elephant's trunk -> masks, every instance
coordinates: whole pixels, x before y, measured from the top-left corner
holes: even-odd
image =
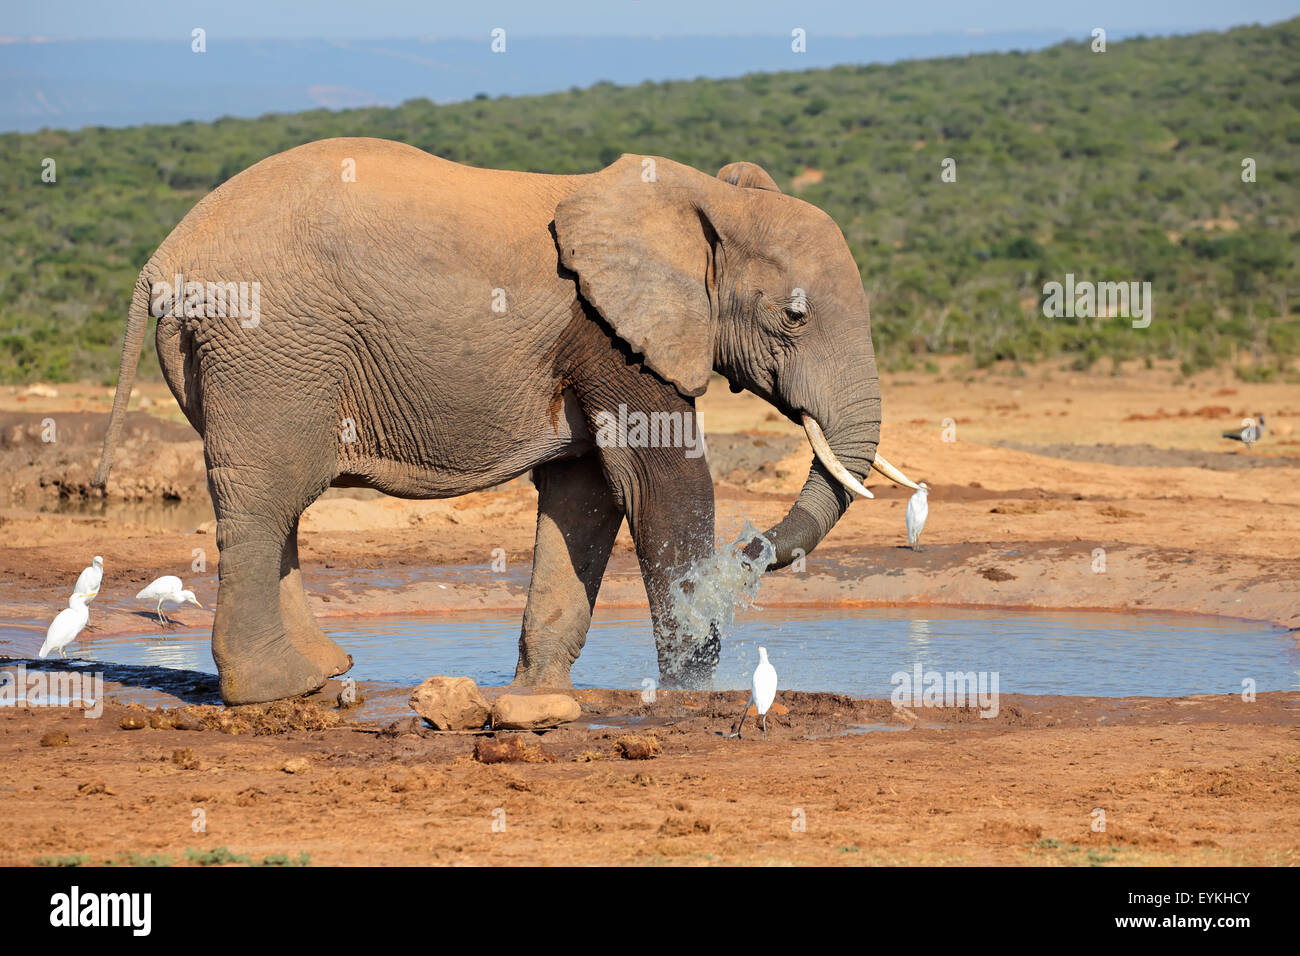
[[[811,553],[846,511],[854,496],[832,473],[833,469],[852,481],[867,474],[875,455],[879,434],[879,398],[868,404],[876,413],[869,419],[845,424],[825,439],[813,416],[804,415],[813,425],[807,429],[815,450],[818,444],[824,445],[811,464],[807,479],[795,502],[782,520],[764,533],[775,551],[775,557],[768,570],[783,568],[801,556]],[[761,545],[757,541],[745,548],[750,558],[759,558]]]
[[[796,501],[782,521],[764,533],[775,551],[775,558],[767,570],[777,570],[788,565],[798,557],[810,553],[843,515],[855,494],[869,498],[873,497],[860,481],[872,466],[895,482],[914,489],[919,487],[877,453],[879,418],[842,428],[833,438],[826,438],[815,418],[804,413],[803,420],[815,456],[806,481]],[[762,547],[755,541],[745,551],[752,559],[760,556]]]

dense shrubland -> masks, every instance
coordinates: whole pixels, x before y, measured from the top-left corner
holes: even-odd
[[[991,55],[627,87],[607,85],[540,97],[485,99],[441,106],[419,99],[400,106],[122,129],[93,128],[0,136],[5,179],[0,187],[0,380],[113,378],[131,284],[149,254],[200,196],[264,156],[313,139],[341,135],[388,136],[467,164],[555,172],[593,171],[625,152],[662,154],[711,172],[728,161],[747,158],[766,167],[783,187],[825,208],[842,225],[872,296],[875,334],[884,365],[906,366],[931,354],[964,354],[976,365],[1062,355],[1082,368],[1100,359],[1177,359],[1188,371],[1230,361],[1244,377],[1284,375],[1300,350],[1296,253],[1300,225],[1300,19],[1268,27],[1116,43],[1100,55],[1082,41],[1028,54]],[[1068,273],[1094,281],[1150,281],[1155,295],[1155,320],[1142,331],[1122,319],[1046,319],[1041,312],[1042,285]],[[57,160],[57,184],[40,182],[44,157]],[[955,159],[957,182],[941,182],[941,161]],[[1242,182],[1242,160],[1257,164],[1257,182]],[[158,374],[149,348],[144,374]]]

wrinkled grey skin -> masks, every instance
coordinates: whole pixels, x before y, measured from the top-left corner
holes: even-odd
[[[749,163],[732,164],[713,177],[663,158],[628,156],[590,175],[556,176],[468,168],[386,140],[336,139],[309,144],[259,162],[202,200],[161,245],[141,274],[130,310],[119,383],[97,483],[103,485],[120,432],[155,282],[260,282],[260,322],[247,328],[236,315],[173,317],[160,296],[156,343],[166,382],[203,441],[222,560],[212,647],[227,703],[259,702],[310,692],[351,664],[308,613],[298,566],[296,539],[300,513],[329,486],[369,487],[406,499],[451,497],[485,489],[531,470],[540,495],[534,567],[523,624],[516,683],[567,687],[617,530],[627,518],[644,576],[665,685],[693,685],[710,678],[719,653],[716,636],[679,633],[668,603],[669,585],[713,547],[713,492],[706,460],[675,448],[598,447],[596,415],[626,403],[630,410],[691,413],[713,370],[764,399],[797,424],[804,412],[818,420],[839,460],[859,479],[867,473],[878,442],[881,408],[866,296],[855,264],[837,225],[819,209],[780,192],[764,171]],[[806,484],[786,517],[769,532],[781,567],[815,547],[846,509],[851,497],[814,460]],[[346,159],[355,162],[355,182],[341,175]]]

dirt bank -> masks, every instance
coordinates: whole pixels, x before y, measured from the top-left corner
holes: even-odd
[[[968,709],[894,713],[888,702],[783,692],[766,738],[724,739],[743,701],[738,694],[662,694],[648,706],[633,692],[586,691],[581,723],[542,735],[520,734],[538,762],[484,765],[473,758],[476,737],[345,722],[333,710],[238,713],[227,724],[243,733],[151,728],[173,722],[138,709],[110,706],[93,721],[65,709],[0,710],[0,865],[82,858],[86,863],[213,860],[218,847],[254,862],[279,855],[316,864],[879,864],[1295,864],[1300,861],[1300,694],[1265,694],[1249,705],[1234,697],[1100,699],[1003,696],[999,716],[987,721]],[[663,752],[651,760],[618,757],[617,740],[628,734],[655,738]],[[121,730],[125,718],[143,729]]]
[[[335,683],[297,715],[215,712],[189,724],[247,731],[173,730],[174,722],[111,703],[98,721],[61,708],[0,709],[0,863],[85,856],[86,862],[213,859],[221,846],[249,860],[306,853],[312,863],[1213,863],[1300,863],[1300,694],[1123,700],[1005,696],[993,721],[966,711],[893,712],[888,703],[784,692],[768,739],[723,740],[741,701],[734,695],[664,695],[648,708],[632,693],[583,691],[583,722],[530,740],[544,762],[483,765],[473,759],[474,739],[383,728],[334,711]],[[876,501],[859,501],[804,566],[768,576],[759,595],[763,606],[941,604],[1191,612],[1300,625],[1300,455],[1294,387],[1240,384],[1209,375],[1185,382],[1160,369],[1088,378],[1045,367],[1026,372],[887,376],[883,454],[934,489],[921,551],[903,546],[906,493],[873,479]],[[96,459],[109,399],[102,387],[60,387],[58,395],[0,393],[0,625],[42,633],[93,553],[106,557],[106,577],[91,620],[103,635],[152,629],[133,593],[159,573],[180,573],[211,606],[219,562],[199,443],[160,386],[146,384],[105,503],[80,501]],[[331,492],[303,516],[301,554],[313,609],[321,617],[523,607],[537,500],[525,477],[500,488],[452,501],[402,502],[362,492]],[[755,399],[713,388],[699,404],[710,442],[721,537],[778,519],[797,492],[811,457],[797,430]],[[605,605],[645,607],[640,576],[624,530],[599,599]],[[616,740],[628,732],[656,737],[663,753],[645,762],[617,757]],[[1261,411],[1270,429],[1252,450],[1221,435]],[[211,679],[198,675],[181,699],[212,701]],[[208,625],[212,612],[189,607],[174,615],[186,625]],[[129,687],[142,676],[113,671]],[[52,418],[58,440],[42,440]]]
[[[886,412],[882,452],[932,489],[930,515],[919,553],[902,548],[906,491],[872,478],[876,500],[857,502],[803,567],[772,575],[763,583],[765,604],[939,603],[1031,607],[1134,609],[1229,615],[1300,627],[1300,482],[1294,386],[1236,384],[1209,376],[1185,382],[1154,369],[1123,376],[1076,376],[1043,367],[1024,375],[885,376]],[[145,385],[115,469],[106,504],[79,500],[97,458],[110,396],[103,388],[64,386],[54,398],[0,393],[0,397],[0,619],[46,621],[91,555],[103,553],[108,569],[104,593],[95,605],[103,628],[129,630],[143,625],[130,596],[159,573],[179,573],[194,580],[205,603],[213,603],[218,558],[200,445],[162,385]],[[522,607],[535,521],[536,493],[525,476],[497,489],[449,501],[405,502],[362,491],[332,491],[308,511],[302,522],[302,557],[316,612],[326,615]],[[810,455],[799,432],[759,400],[715,386],[700,402],[715,480],[720,537],[735,534],[746,519],[761,527],[781,517],[804,479]],[[629,538],[624,528],[600,600],[619,606],[645,606]],[[1245,414],[1265,413],[1270,428],[1253,450],[1222,437]],[[482,576],[448,593],[419,572],[450,565],[484,569]],[[398,587],[349,589],[338,574],[352,568],[392,569]],[[498,548],[519,576],[488,573]],[[56,425],[58,442],[41,442],[42,421]],[[189,608],[180,618],[202,623],[204,613]]]

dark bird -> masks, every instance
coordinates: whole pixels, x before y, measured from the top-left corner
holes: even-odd
[[[1257,414],[1254,419],[1244,419],[1240,431],[1230,431],[1222,433],[1224,438],[1243,442],[1247,449],[1262,437],[1265,431],[1265,420],[1263,414]]]

